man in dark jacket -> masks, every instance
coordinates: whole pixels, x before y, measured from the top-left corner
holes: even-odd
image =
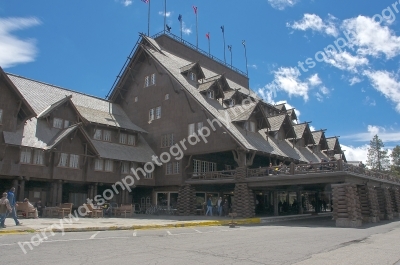
[[[16,203],[15,196],[14,191],[15,193],[15,189],[13,186],[8,193],[8,198],[11,208],[12,208],[11,215],[15,222],[17,227],[18,226],[21,225],[17,217],[16,207],[19,206]]]
[[[2,197],[0,200],[0,228],[5,228],[4,222],[7,216],[8,212],[10,212],[12,209],[7,198],[7,192],[4,192]]]

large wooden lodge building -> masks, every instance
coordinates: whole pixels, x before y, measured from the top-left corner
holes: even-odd
[[[27,198],[34,202],[40,199],[49,207],[64,202],[72,202],[76,206],[82,205],[86,200],[100,194],[127,175],[132,173],[130,169],[142,168],[148,163],[155,163],[155,170],[144,175],[139,173],[140,180],[136,181],[133,191],[122,190],[111,200],[118,203],[133,203],[144,209],[150,205],[167,205],[178,209],[179,214],[195,214],[207,197],[211,196],[214,202],[220,196],[229,199],[233,211],[244,217],[250,217],[257,213],[281,214],[280,204],[298,202],[298,212],[302,213],[311,204],[316,209],[319,201],[333,202],[335,218],[346,218],[352,221],[371,218],[380,213],[382,219],[400,212],[399,180],[347,164],[337,137],[326,137],[325,130],[311,131],[308,123],[298,123],[294,109],[286,109],[284,104],[272,105],[263,101],[249,87],[249,80],[245,73],[215,58],[168,32],[163,32],[152,37],[141,35],[106,99],[96,97],[4,72],[0,67],[0,186],[4,191],[14,185],[19,200]]]

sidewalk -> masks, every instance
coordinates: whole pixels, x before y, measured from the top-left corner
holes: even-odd
[[[213,226],[228,225],[231,219],[227,217],[209,216],[162,216],[137,214],[127,218],[84,218],[86,217],[60,219],[54,218],[24,219],[20,219],[22,226],[15,226],[13,218],[7,218],[5,223],[7,227],[0,229],[0,235],[10,234],[31,233],[37,232],[45,229],[49,231],[52,230],[55,232],[73,232],[96,231],[119,230],[153,229],[160,228],[168,228],[202,226]],[[303,219],[328,216],[331,213],[324,213],[317,216],[309,214],[282,216],[266,217],[244,218],[238,218],[233,220],[239,225],[256,224]]]

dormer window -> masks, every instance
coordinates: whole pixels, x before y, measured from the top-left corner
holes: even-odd
[[[2,124],[2,117],[3,111],[4,110],[0,109],[0,124]]]
[[[207,90],[207,97],[211,99],[214,99],[215,98],[214,95],[215,97],[214,92],[213,90],[209,90],[208,92]]]
[[[248,131],[252,132],[256,132],[256,123],[252,121],[246,121],[245,124],[245,129]]]
[[[144,83],[144,87],[148,87],[152,85],[155,85],[156,83],[156,77],[155,73],[153,74],[149,75],[151,76],[146,76],[145,79]]]
[[[63,120],[58,118],[54,118],[53,121],[53,127],[55,128],[62,129],[63,127]]]
[[[102,140],[102,131],[99,129],[95,129],[95,133],[94,134],[93,139],[98,140]]]
[[[230,99],[229,103],[229,107],[231,107],[235,106],[235,99]]]
[[[195,81],[197,81],[196,74],[192,72],[190,72],[189,75],[190,80]]]

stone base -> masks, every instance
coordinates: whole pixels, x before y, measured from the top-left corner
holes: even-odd
[[[399,218],[400,217],[398,212],[394,212],[393,215],[394,218]]]
[[[362,223],[368,223],[372,222],[371,217],[364,217],[366,216],[362,217]]]
[[[350,228],[360,227],[362,225],[362,221],[360,220],[353,220],[355,221],[345,218],[338,218],[336,221],[336,227],[352,227]]]
[[[380,222],[380,221],[379,217],[370,217],[371,222],[374,223]]]
[[[389,214],[385,217],[387,217],[387,220],[393,220],[393,214]]]

